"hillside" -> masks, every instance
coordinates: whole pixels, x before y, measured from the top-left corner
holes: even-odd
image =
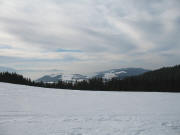
[[[88,78],[89,77],[84,75],[78,74],[72,74],[58,73],[60,74],[56,74],[46,75],[36,80],[36,82],[41,82],[41,81],[45,83],[49,83],[61,81],[69,82],[73,82],[87,80]]]
[[[123,79],[123,78],[131,76],[140,75],[146,72],[151,71],[149,70],[148,70],[140,68],[123,68],[119,69],[113,69],[105,71],[94,73],[95,74],[90,76],[78,74],[69,74],[63,73],[48,75],[46,75],[36,80],[38,82],[42,82],[40,81],[47,83],[49,83],[61,81],[70,82],[74,82],[78,81],[79,82],[85,80],[87,80],[93,78],[101,78],[109,80],[113,78]]]
[[[113,69],[101,72],[99,72],[93,77],[96,77],[106,79],[110,79],[114,78],[123,79],[127,77],[132,76],[140,75],[146,72],[151,71],[146,69],[140,68],[122,68],[120,69]]]
[[[0,83],[0,101],[1,105],[0,110],[0,134],[5,135],[86,135],[142,135],[179,135],[180,131],[180,109],[178,106],[180,102],[180,93],[165,93],[121,92],[103,92],[98,91],[94,92],[90,91],[77,91],[41,88],[4,83]]]
[[[158,92],[180,92],[180,65],[176,65],[178,66],[170,67],[166,67],[152,71],[146,72],[144,74],[132,76],[128,76],[122,79],[118,78],[106,79],[98,77],[92,78],[91,78],[84,80],[78,81],[82,76],[78,74],[71,75],[67,76],[63,75],[54,76],[57,78],[61,77],[66,79],[66,81],[62,80],[60,80],[57,82],[52,82],[51,80],[51,83],[47,81],[49,83],[37,82],[32,81],[28,78],[25,78],[21,75],[14,73],[10,73],[6,72],[4,73],[0,73],[0,82],[6,82],[18,84],[22,84],[26,85],[42,87],[51,88],[67,89],[86,90],[92,90],[113,91],[131,91]],[[121,71],[121,74],[124,74],[123,71]],[[74,81],[71,80],[74,79]],[[43,78],[46,79],[48,78]]]

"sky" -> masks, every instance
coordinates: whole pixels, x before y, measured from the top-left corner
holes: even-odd
[[[4,66],[26,71],[52,71],[50,70],[66,71],[76,73],[88,73],[106,70],[109,69],[129,67],[140,67],[150,69],[155,69],[164,66],[168,66],[180,64],[180,0],[0,0],[0,66]]]

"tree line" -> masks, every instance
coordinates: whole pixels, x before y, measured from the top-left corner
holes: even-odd
[[[166,67],[156,70],[144,73],[144,74],[136,76],[127,77],[123,79],[113,78],[110,80],[105,80],[101,78],[93,78],[79,82],[64,82],[60,80],[59,82],[55,83],[49,83],[37,82],[33,81],[29,78],[26,78],[16,73],[10,73],[6,72],[0,73],[0,82],[5,82],[17,84],[21,84],[25,85],[41,87],[50,88],[68,89],[77,90],[93,90],[114,91],[137,91],[158,92],[180,92],[180,65],[176,65],[178,66],[170,67]]]

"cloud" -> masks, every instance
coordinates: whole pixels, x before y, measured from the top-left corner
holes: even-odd
[[[140,1],[132,0],[79,0],[75,1],[71,0],[42,0],[30,1],[26,0],[20,1],[12,0],[8,1],[4,0],[0,0],[0,60],[3,60],[2,65],[10,66],[20,68],[43,68],[49,68],[47,65],[51,64],[51,68],[59,68],[64,70],[79,71],[83,72],[108,68],[117,68],[131,66],[139,66],[151,68],[155,68],[162,65],[178,64],[177,58],[180,58],[180,49],[179,45],[180,41],[179,37],[180,33],[180,4],[179,0],[138,0]],[[12,60],[12,64],[9,64],[2,59]]]

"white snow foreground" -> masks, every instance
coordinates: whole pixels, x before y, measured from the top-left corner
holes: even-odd
[[[20,85],[16,85],[5,83],[0,83],[0,135],[180,135],[180,93],[154,93],[132,92],[109,92],[77,91],[54,89],[39,88]]]

